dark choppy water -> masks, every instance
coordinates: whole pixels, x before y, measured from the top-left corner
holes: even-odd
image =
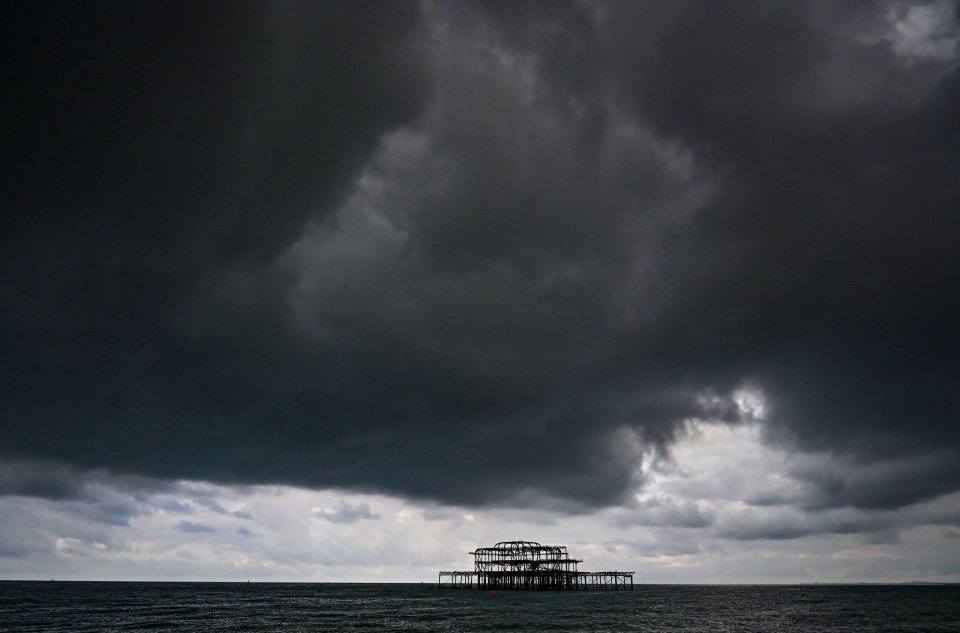
[[[960,631],[960,586],[691,586],[637,585],[633,591],[555,592],[500,591],[493,597],[487,591],[438,589],[435,585],[287,584],[150,583],[38,582],[1,581],[0,586],[0,630],[5,631],[423,631],[626,631],[765,632]]]

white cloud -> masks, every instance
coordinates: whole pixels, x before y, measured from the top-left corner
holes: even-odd
[[[520,510],[443,506],[385,496],[273,486],[233,487],[190,482],[148,492],[114,489],[103,479],[104,497],[123,505],[137,498],[138,509],[125,523],[108,521],[83,506],[99,507],[100,499],[54,501],[20,496],[0,497],[0,578],[333,581],[433,581],[438,570],[469,568],[471,549],[503,540],[521,539],[568,545],[574,555],[584,559],[583,569],[635,569],[638,582],[742,582],[960,580],[960,494],[943,497],[897,510],[868,511],[851,508],[815,509],[806,504],[808,491],[794,472],[815,462],[763,445],[763,423],[729,424],[691,421],[669,457],[652,463],[634,504],[575,516],[541,509]]]

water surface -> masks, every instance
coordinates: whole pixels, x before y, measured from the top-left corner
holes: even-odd
[[[784,631],[825,632],[899,631],[960,632],[960,586],[702,586],[636,585],[633,591],[532,592],[464,590],[438,589],[434,584],[312,584],[162,583],[40,582],[0,581],[0,631],[375,631],[634,631],[655,632]]]

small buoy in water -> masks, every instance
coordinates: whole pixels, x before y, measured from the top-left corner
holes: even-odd
[[[490,593],[491,596],[495,596],[497,595],[495,590],[492,590]]]
[[[246,582],[246,586],[249,587],[251,584],[249,578]]]

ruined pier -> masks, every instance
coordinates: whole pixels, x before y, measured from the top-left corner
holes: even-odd
[[[469,554],[474,555],[474,569],[470,571],[439,571],[438,586],[461,589],[492,589],[549,590],[633,589],[633,572],[613,571],[589,572],[578,570],[578,565],[583,560],[571,558],[565,546],[542,545],[536,542],[520,541],[504,541],[492,547],[478,548]]]

